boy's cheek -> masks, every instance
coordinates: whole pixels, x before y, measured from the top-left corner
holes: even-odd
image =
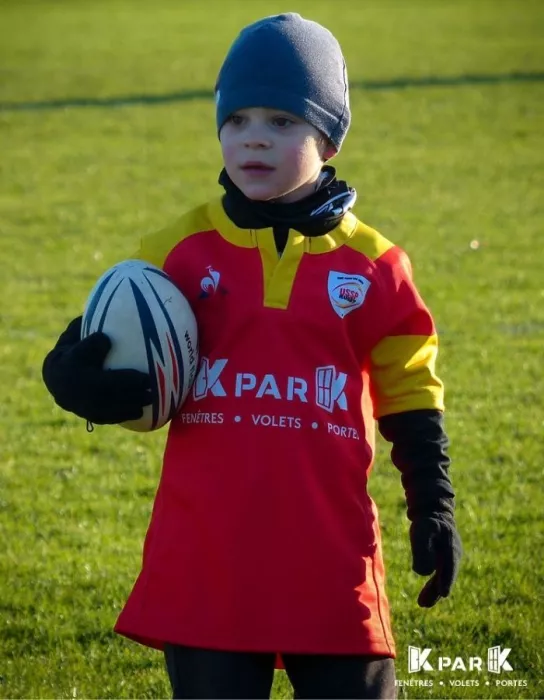
[[[285,150],[283,154],[283,162],[293,173],[297,173],[303,176],[307,175],[307,171],[311,171],[320,166],[320,161],[319,154],[311,144],[304,144],[301,146],[293,146]]]
[[[223,160],[228,169],[229,164],[235,164],[236,160],[235,154],[236,150],[234,146],[221,142]]]

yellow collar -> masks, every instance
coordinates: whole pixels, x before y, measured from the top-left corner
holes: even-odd
[[[328,233],[320,236],[307,236],[290,229],[288,246],[303,246],[304,252],[313,253],[325,253],[335,250],[347,242],[353,235],[357,227],[358,220],[353,213],[347,212],[338,225]],[[268,231],[273,238],[272,228],[259,230],[259,238],[254,229],[242,229],[236,226],[223,210],[222,196],[211,201],[208,205],[208,215],[213,227],[224,238],[232,244],[243,247],[259,247],[258,238],[262,240]]]

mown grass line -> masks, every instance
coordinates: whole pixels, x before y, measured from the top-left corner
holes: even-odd
[[[207,90],[189,90],[185,91],[163,94],[157,94],[114,96],[106,98],[98,98],[88,97],[45,100],[34,102],[0,102],[0,111],[24,111],[60,109],[75,107],[115,107],[135,105],[146,105],[165,104],[197,100],[213,99],[213,91]],[[482,74],[450,76],[400,77],[387,80],[375,80],[350,82],[350,90],[381,91],[396,90],[410,88],[456,86],[487,85],[523,82],[544,82],[544,72],[523,73],[517,72],[502,74]]]

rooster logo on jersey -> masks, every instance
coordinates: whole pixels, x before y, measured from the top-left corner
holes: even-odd
[[[218,290],[221,294],[225,294],[227,290],[222,286],[220,284],[220,280],[221,274],[210,265],[206,267],[208,274],[203,277],[201,281],[201,290],[200,298],[206,298],[215,295]]]

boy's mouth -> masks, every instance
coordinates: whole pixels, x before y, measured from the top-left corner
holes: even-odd
[[[262,162],[258,161],[249,161],[240,166],[243,171],[250,173],[264,173],[273,171],[275,168]]]

